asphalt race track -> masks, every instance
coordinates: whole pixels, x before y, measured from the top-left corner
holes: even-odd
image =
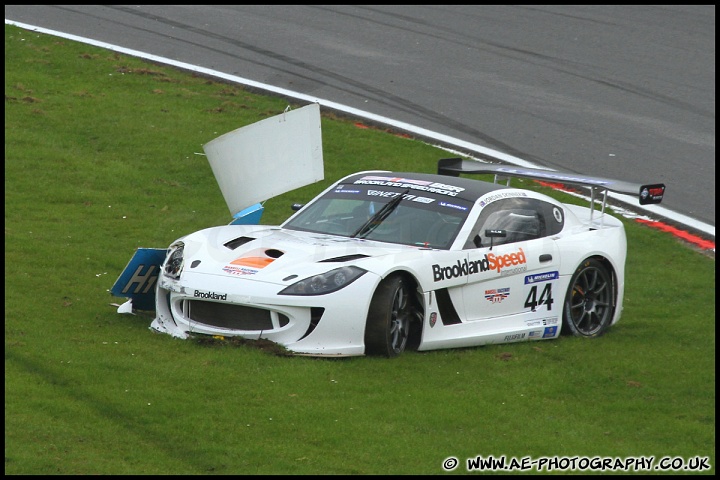
[[[271,91],[341,109],[372,122],[389,124],[432,142],[490,161],[525,164],[643,183],[664,182],[668,189],[660,209],[649,212],[712,240],[714,250],[715,208],[715,5],[645,6],[479,6],[442,5],[418,6],[263,5],[247,6],[109,6],[5,5],[5,20],[78,36],[245,79]]]

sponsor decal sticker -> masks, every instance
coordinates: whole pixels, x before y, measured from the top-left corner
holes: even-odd
[[[259,270],[254,268],[249,268],[240,266],[226,265],[222,270],[227,273],[234,275],[252,275],[256,274]]]
[[[510,293],[510,287],[505,287],[507,288],[503,288],[495,289],[485,290],[485,298],[492,303],[501,303],[504,299],[508,297]]]
[[[542,338],[548,338],[555,337],[557,333],[557,326],[553,326],[549,327],[545,327],[543,335]]]
[[[366,176],[353,183],[360,185],[369,185],[388,186],[421,191],[443,195],[452,196],[456,196],[461,192],[465,190],[464,188],[437,182],[408,179],[399,177],[377,176]]]
[[[334,194],[335,193],[349,193],[356,194],[361,193],[361,191],[357,189],[352,189],[350,190],[346,189],[347,185],[343,184],[341,184],[336,186]]]
[[[483,272],[495,270],[500,276],[519,273],[527,270],[526,257],[522,247],[518,251],[507,254],[499,255],[492,253],[483,254],[483,257],[477,260],[457,260],[456,264],[447,266],[442,266],[438,264],[432,265],[433,274],[433,278],[435,282],[472,275]]]
[[[246,257],[241,257],[232,261],[230,264],[222,268],[224,272],[234,275],[251,275],[255,274],[260,270],[264,268],[276,259],[270,257],[248,256]]]
[[[377,190],[368,190],[367,193],[368,196],[384,197],[391,198],[395,197],[400,194],[396,192]]]
[[[559,278],[559,271],[553,271],[551,272],[547,272],[525,276],[525,280],[524,282],[526,285],[546,281],[555,280]]]
[[[204,292],[199,290],[195,290],[194,293],[194,297],[199,298],[217,300],[227,300],[227,294],[223,294],[221,295],[214,292]]]
[[[526,335],[525,333],[517,333],[519,334],[514,334],[505,336],[504,340],[505,342],[518,341],[524,339]]]
[[[401,194],[397,192],[378,190],[371,190],[367,190],[367,195],[373,197],[394,198]],[[426,204],[432,203],[436,200],[431,198],[425,197],[419,197],[415,195],[410,194],[406,194],[402,197],[405,201],[409,201]]]
[[[528,195],[524,192],[504,192],[500,193],[496,193],[488,196],[479,203],[480,206],[483,207],[495,201],[506,198],[517,197],[525,197]]]
[[[401,177],[375,176],[366,176],[359,180],[364,181],[375,181],[379,182],[402,183],[406,183],[423,186],[427,186],[432,184],[434,182],[428,181],[410,179],[406,179]]]
[[[533,338],[537,339],[542,338],[542,336],[544,332],[543,330],[533,330],[528,333],[528,338],[534,339]]]
[[[449,203],[445,202],[440,202],[439,205],[445,207],[451,208],[463,211],[467,211],[467,207],[465,207]]]
[[[558,321],[558,317],[547,317],[547,318],[527,320],[526,319],[525,324],[529,327],[542,326],[553,325],[557,325]]]
[[[437,318],[437,314],[436,312],[432,312],[430,315],[429,323],[431,328],[436,324]]]
[[[658,203],[662,200],[664,193],[664,186],[660,184],[656,185],[651,185],[643,186],[640,195],[641,204],[650,203]]]

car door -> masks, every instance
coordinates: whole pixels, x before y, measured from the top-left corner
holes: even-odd
[[[468,251],[468,263],[477,265],[478,274],[468,276],[468,283],[462,287],[462,296],[467,323],[485,322],[483,329],[489,332],[520,329],[536,324],[557,325],[557,313],[564,296],[562,292],[558,292],[560,255],[556,242],[548,237],[506,244],[496,247],[482,247]]]
[[[555,336],[560,324],[559,314],[565,293],[558,291],[559,278],[560,252],[553,235],[562,230],[564,219],[562,208],[539,199],[518,197],[502,199],[488,205],[479,216],[474,230],[466,245],[469,265],[477,265],[475,274],[469,275],[467,284],[461,288],[466,320],[467,324],[477,324],[471,329],[478,335],[494,335],[507,331],[506,341],[525,340],[531,334],[538,336]],[[489,231],[495,231],[498,237],[491,236]],[[538,327],[536,331],[530,332],[529,327]]]

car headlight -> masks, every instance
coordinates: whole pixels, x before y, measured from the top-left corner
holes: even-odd
[[[280,295],[321,295],[331,293],[346,287],[368,271],[354,266],[344,266],[327,272],[303,279],[293,284],[279,292]]]
[[[179,279],[184,265],[184,242],[174,242],[168,249],[166,259],[163,270],[164,275],[173,279]]]

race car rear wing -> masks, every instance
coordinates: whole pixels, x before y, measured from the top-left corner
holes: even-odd
[[[579,186],[589,187],[591,191],[591,209],[595,202],[595,196],[597,192],[603,193],[602,212],[604,213],[608,191],[629,195],[638,198],[640,205],[651,204],[659,204],[662,200],[665,189],[665,184],[638,184],[630,182],[564,172],[506,165],[489,164],[458,158],[439,159],[438,166],[438,174],[452,176],[458,176],[462,173],[477,174],[495,174],[495,184],[502,178],[506,179],[509,185],[509,177],[521,177]]]

